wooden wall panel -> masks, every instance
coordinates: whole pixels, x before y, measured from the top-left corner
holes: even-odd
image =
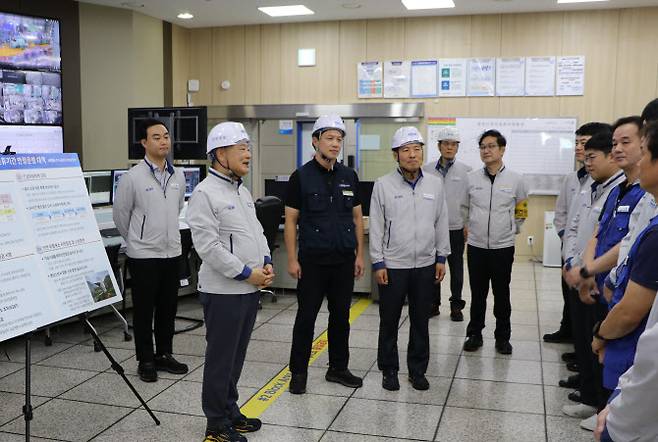
[[[200,90],[192,95],[192,100],[195,105],[206,105],[213,104],[212,99],[213,87],[212,80],[213,76],[212,71],[212,28],[200,28],[191,31],[190,46],[190,62],[189,73],[190,79],[198,79],[200,83]]]
[[[186,106],[187,80],[189,79],[191,46],[191,30],[176,25],[172,25],[172,101],[174,106]]]
[[[610,93],[614,93],[615,99],[614,104],[615,118],[621,116],[640,114],[645,104],[655,96],[656,84],[656,79],[658,75],[658,53],[655,48],[658,41],[658,8],[645,8],[643,9],[626,9],[620,11],[617,66],[616,67],[616,82],[611,87]]]
[[[281,74],[282,59],[281,58],[281,25],[267,25],[261,26],[261,104],[275,104],[282,103],[281,86],[282,79]]]
[[[261,75],[262,68],[261,35],[261,26],[245,26],[245,99],[245,104],[257,104],[261,103],[262,78]]]
[[[383,20],[367,20],[366,45],[366,60],[361,61],[378,60],[387,60],[398,59],[404,56],[405,52],[405,23],[404,19],[387,19]]]
[[[240,104],[245,104],[245,89],[246,85],[245,74],[246,59],[245,54],[245,26],[240,26],[214,28],[212,35],[213,40],[212,45],[212,103],[217,105]],[[230,82],[230,87],[227,91],[220,88],[220,83],[226,80]]]
[[[339,103],[352,103],[357,101],[357,97],[356,89],[357,79],[356,64],[366,59],[367,47],[366,39],[367,29],[367,22],[364,20],[346,21],[340,23],[339,48],[340,59],[339,76]]]

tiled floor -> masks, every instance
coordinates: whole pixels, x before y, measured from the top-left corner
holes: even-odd
[[[494,351],[492,301],[489,305],[484,348],[468,355],[461,350],[466,324],[450,322],[446,304],[440,317],[431,319],[431,359],[427,374],[432,388],[424,393],[412,389],[404,376],[409,323],[405,309],[400,329],[401,389],[397,392],[383,391],[376,361],[378,310],[374,303],[352,325],[350,366],[354,373],[364,377],[364,387],[354,390],[324,381],[328,353],[323,352],[310,368],[308,394],[299,397],[283,393],[261,416],[265,424],[261,431],[248,436],[250,441],[353,441],[414,440],[433,441],[592,441],[592,434],[578,428],[578,421],[561,415],[560,409],[570,391],[557,387],[558,380],[569,375],[559,357],[569,346],[543,343],[539,337],[558,328],[562,306],[558,269],[551,269],[522,261],[514,265],[512,284],[512,332],[513,356],[501,356]],[[204,347],[204,328],[175,336],[175,351],[191,368],[187,376],[161,375],[158,383],[146,384],[138,381],[132,343],[123,341],[121,329],[111,315],[92,320],[114,357],[125,367],[128,376],[163,424],[157,428],[118,375],[113,372],[103,354],[93,352],[93,344],[77,323],[63,326],[54,331],[54,346],[45,347],[40,337],[33,341],[32,383],[34,411],[33,440],[172,441],[201,441],[205,425],[200,400]],[[258,318],[240,383],[241,401],[246,401],[286,365],[297,303],[294,296],[281,296],[276,304],[266,300]],[[21,413],[24,385],[24,341],[14,340],[0,346],[0,441],[23,441],[24,422]],[[194,317],[202,317],[201,307],[194,297],[181,298],[179,313]],[[324,306],[315,328],[318,335],[326,328],[328,314]],[[4,345],[12,361],[7,361],[1,350]],[[463,294],[468,301],[470,291],[466,283]]]

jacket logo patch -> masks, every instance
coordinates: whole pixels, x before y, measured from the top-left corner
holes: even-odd
[[[235,206],[233,205],[228,205],[227,208],[227,210],[234,210],[235,208]]]
[[[174,189],[178,190],[180,188],[180,184],[178,183],[172,183],[171,185],[172,189]]]
[[[351,187],[350,184],[342,183],[340,183],[339,186],[341,188],[347,188]]]
[[[510,193],[512,192],[512,188],[506,187],[504,188],[500,188],[501,191],[506,193]]]
[[[151,186],[149,187],[148,187],[144,190],[147,192],[153,191],[155,189]]]
[[[400,199],[404,197],[403,195],[396,195],[395,194],[394,199]]]

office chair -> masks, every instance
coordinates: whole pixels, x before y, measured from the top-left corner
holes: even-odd
[[[271,256],[273,256],[275,250],[278,246],[276,243],[276,238],[284,211],[284,207],[283,203],[278,197],[272,196],[266,196],[256,200],[255,205],[256,215],[263,228]],[[273,303],[277,303],[277,298],[276,293],[272,290],[263,289],[259,292],[270,294]]]
[[[193,244],[190,229],[180,230],[181,240],[181,245],[182,253],[180,258],[178,268],[180,281],[188,280],[192,277],[193,273],[191,270],[191,261],[195,263],[196,272],[193,274],[198,274],[200,259],[193,248]],[[179,320],[190,322],[192,324],[182,329],[176,330],[175,329],[174,334],[178,334],[190,331],[199,328],[204,324],[204,320],[191,317],[177,315],[175,318]],[[190,282],[195,284],[195,281]]]

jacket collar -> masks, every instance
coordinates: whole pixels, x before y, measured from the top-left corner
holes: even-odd
[[[243,183],[242,178],[233,179],[230,177],[217,171],[211,167],[208,168],[208,173],[221,180],[229,184],[237,184],[237,188],[238,187]]]

